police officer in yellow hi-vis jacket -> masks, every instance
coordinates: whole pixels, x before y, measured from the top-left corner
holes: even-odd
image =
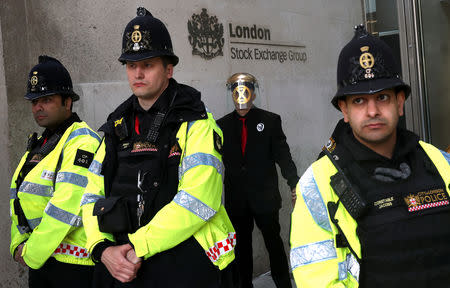
[[[126,67],[129,84],[133,94],[110,114],[106,123],[99,129],[106,134],[90,168],[89,181],[83,200],[83,221],[86,225],[89,251],[96,263],[94,287],[220,287],[223,283],[223,269],[233,260],[236,235],[222,203],[222,179],[224,170],[222,162],[222,132],[201,100],[199,92],[191,87],[178,83],[172,78],[173,68],[178,62],[178,58],[173,52],[170,36],[164,24],[144,8],[138,8],[137,16],[126,26],[123,37],[122,54],[119,59]]]
[[[29,137],[27,150],[20,162],[12,178],[10,203],[12,224],[10,251],[16,261],[29,268],[29,287],[90,287],[93,274],[93,263],[86,247],[86,237],[81,216],[81,201],[87,182],[87,172],[101,139],[86,123],[81,121],[77,114],[72,112],[72,103],[80,98],[73,90],[71,78],[65,67],[55,58],[40,55],[38,64],[32,68],[29,74],[27,93],[24,98],[31,102],[32,113],[37,124],[46,129],[39,138],[36,133]]]
[[[332,101],[333,105],[342,112],[343,118],[336,127],[330,140],[324,148],[321,157],[308,168],[299,181],[297,188],[298,197],[292,216],[291,239],[291,263],[297,287],[449,287],[450,260],[450,154],[420,140],[416,134],[401,128],[397,124],[411,88],[400,79],[400,68],[390,49],[384,42],[368,33],[363,26],[357,26],[354,38],[341,51],[338,63],[338,90]]]

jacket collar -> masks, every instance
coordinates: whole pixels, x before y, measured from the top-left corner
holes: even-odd
[[[178,123],[188,121],[192,121],[207,118],[205,105],[201,100],[201,95],[199,91],[189,86],[177,83],[175,79],[171,78],[169,81],[169,85],[160,97],[165,97],[168,101],[169,105],[167,109],[167,117],[165,121],[165,125],[172,123]],[[113,134],[114,122],[120,119],[123,117],[127,117],[133,113],[135,100],[137,101],[136,96],[132,95],[115,109],[107,118],[107,122],[98,129],[106,134]]]

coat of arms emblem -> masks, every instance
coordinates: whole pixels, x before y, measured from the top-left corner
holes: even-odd
[[[189,43],[192,45],[192,54],[200,56],[205,59],[209,60],[217,56],[223,56],[223,50],[224,40],[223,36],[224,32],[223,24],[219,23],[217,16],[208,16],[207,9],[203,8],[201,14],[192,14],[192,19],[188,21]]]

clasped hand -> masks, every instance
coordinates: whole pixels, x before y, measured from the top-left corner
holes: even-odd
[[[111,275],[122,283],[129,282],[136,278],[137,272],[141,265],[142,260],[137,256],[133,248],[130,244],[125,244],[118,246],[112,246],[105,249],[102,254],[101,259],[102,263],[106,266]]]

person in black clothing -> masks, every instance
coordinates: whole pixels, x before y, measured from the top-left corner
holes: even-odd
[[[96,263],[93,287],[187,287],[224,287],[226,273],[220,273],[234,258],[235,233],[221,202],[223,169],[221,159],[222,134],[201,99],[200,92],[189,86],[177,83],[173,78],[173,68],[180,60],[173,52],[170,36],[164,24],[144,8],[140,7],[135,18],[129,22],[124,31],[122,51],[119,61],[125,65],[129,84],[133,94],[110,114],[107,121],[100,129],[106,134],[91,167],[84,210],[91,209],[84,214],[89,246]]]
[[[287,180],[293,196],[295,193],[295,186],[299,178],[281,125],[281,119],[279,115],[258,108],[253,105],[258,89],[258,84],[255,77],[247,73],[237,73],[230,77],[227,84],[229,92],[233,98],[236,110],[228,114],[217,121],[224,134],[223,159],[225,167],[225,205],[237,233],[237,240],[236,253],[238,276],[241,287],[252,287],[253,260],[252,251],[252,232],[255,222],[262,233],[269,256],[272,276],[277,287],[291,287],[288,262],[280,235],[279,212],[281,205],[281,198],[278,187],[278,178],[275,163],[279,164],[283,177]]]

